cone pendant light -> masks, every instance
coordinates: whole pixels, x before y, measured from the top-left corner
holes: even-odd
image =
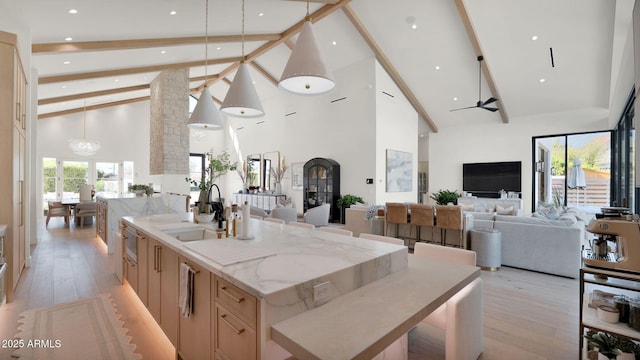
[[[244,7],[245,1],[242,0],[242,61],[237,71],[232,84],[224,100],[220,110],[229,115],[239,117],[258,117],[264,115],[264,111],[250,76],[248,66],[245,62],[244,47]]]
[[[222,121],[215,106],[213,99],[206,83],[207,81],[208,49],[208,0],[206,0],[205,23],[205,84],[200,97],[188,122],[187,126],[191,128],[197,128],[211,130],[215,130],[222,129]]]
[[[333,76],[326,66],[322,55],[318,47],[312,28],[311,19],[309,15],[309,3],[307,0],[307,15],[301,31],[299,35],[291,55],[287,63],[278,85],[282,89],[296,94],[309,95],[317,95],[326,93],[332,90],[335,86]]]

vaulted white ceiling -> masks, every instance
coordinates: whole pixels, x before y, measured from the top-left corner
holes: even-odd
[[[469,123],[527,121],[553,113],[580,114],[579,118],[589,120],[607,118],[611,109],[612,93],[629,65],[624,57],[633,55],[623,50],[629,41],[633,0],[351,0],[311,1],[309,10],[320,15],[314,25],[314,31],[330,68],[335,70],[376,55],[354,24],[354,18],[377,45],[433,124],[432,130]],[[32,62],[40,77],[38,91],[40,116],[82,108],[85,98],[88,105],[106,104],[149,96],[148,85],[164,66],[189,63],[192,89],[199,89],[205,74],[204,59],[205,0],[19,0],[0,0],[1,7],[10,7],[22,16],[31,29],[34,48]],[[264,101],[279,91],[273,81],[278,81],[291,51],[288,42],[278,40],[305,17],[306,5],[303,1],[271,0],[245,0],[245,55],[257,54],[251,71],[260,97]],[[236,36],[229,41],[220,37],[241,34],[241,0],[209,0],[208,79],[216,81],[211,86],[214,97],[223,100],[230,82],[215,78],[220,73],[232,81],[237,61],[241,56],[241,44]],[[501,111],[491,112],[476,108],[454,112],[450,109],[475,105],[478,100],[478,64],[476,57],[481,51],[487,66],[482,76],[482,100],[495,96]],[[162,45],[156,39],[184,38],[178,44]],[[65,47],[85,44],[93,49],[67,52]],[[281,42],[263,54],[261,47],[270,47],[270,42]],[[328,13],[332,3],[337,3],[338,9]],[[69,9],[76,9],[78,14],[68,14]],[[128,42],[124,40],[146,40],[141,42]],[[111,49],[114,44],[125,49]],[[196,38],[192,44],[187,38]]]

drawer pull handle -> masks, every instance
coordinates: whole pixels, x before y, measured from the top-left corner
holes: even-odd
[[[245,299],[244,297],[238,298],[234,296],[229,292],[228,293],[227,288],[226,286],[222,286],[221,288],[220,286],[220,290],[224,293],[230,297],[235,301],[238,303],[240,303],[244,301]]]
[[[245,330],[244,328],[240,329],[238,329],[226,319],[227,314],[223,314],[220,316],[224,323],[237,333],[238,335],[242,334]]]

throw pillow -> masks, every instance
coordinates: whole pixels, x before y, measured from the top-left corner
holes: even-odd
[[[496,205],[496,213],[499,215],[513,215],[514,211],[514,206],[509,206],[503,207],[499,205]]]
[[[557,220],[560,214],[557,208],[553,207],[551,208],[549,208],[549,210],[546,215],[547,219],[553,220]]]
[[[278,201],[277,207],[281,207],[288,208],[293,207],[291,198],[290,200],[284,197],[280,197],[282,198],[279,198],[279,203]]]
[[[463,211],[474,211],[474,207],[473,203],[467,203],[458,201],[458,205],[461,205],[463,209]]]

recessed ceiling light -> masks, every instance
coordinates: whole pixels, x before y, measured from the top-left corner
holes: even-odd
[[[164,54],[167,52],[164,50],[163,50],[159,53]]]
[[[417,25],[416,24],[412,24],[411,27],[411,28],[415,30],[416,28],[417,30]]]
[[[70,61],[65,61],[62,63],[66,65],[70,64]]]
[[[171,15],[175,15],[178,13],[174,10],[172,10],[172,12],[171,10],[169,14]]]
[[[458,99],[459,98],[455,97],[454,96],[453,101],[458,101]]]
[[[420,134],[420,138],[424,138],[425,135],[424,134]]]
[[[335,41],[332,42],[333,45],[337,45],[337,42]]]
[[[435,66],[435,69],[438,70],[440,69],[440,66]]]
[[[544,83],[546,81],[544,80],[546,79],[543,78],[539,79],[540,84],[541,83]]]
[[[264,12],[263,14],[262,12],[257,15],[260,17],[264,16]]]
[[[114,82],[119,82],[119,79],[115,79]]]
[[[216,49],[217,50],[221,50],[221,47],[218,46]]]
[[[63,40],[67,41],[71,41],[74,39],[71,37],[67,37]]]
[[[538,36],[537,35],[533,35],[531,38],[532,41],[534,41],[538,40]]]
[[[76,14],[79,12],[75,9],[69,9],[68,12],[70,14]]]
[[[67,85],[62,85],[61,88],[63,89],[67,88]]]

